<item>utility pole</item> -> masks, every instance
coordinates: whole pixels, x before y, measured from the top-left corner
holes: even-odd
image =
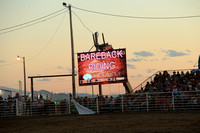
[[[93,34],[94,44],[96,48],[96,51],[100,50],[98,48],[98,32],[95,32],[94,36]],[[102,93],[102,86],[103,85],[99,84],[99,94],[101,97]]]
[[[72,86],[73,98],[76,98],[76,94],[75,81],[75,72],[74,68],[75,70],[74,56],[74,46],[73,33],[72,20],[71,9],[71,5],[66,6],[68,5],[65,3],[63,3],[63,6],[68,7],[69,11],[70,26],[70,30],[71,40],[71,52],[72,56],[71,54],[72,58]]]

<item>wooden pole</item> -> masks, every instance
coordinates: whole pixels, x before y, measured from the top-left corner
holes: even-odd
[[[72,58],[72,86],[73,98],[76,98],[76,94],[75,81],[75,72],[74,68],[75,70],[74,56],[74,44],[73,35],[72,20],[71,9],[71,5],[69,5],[68,8],[69,8],[69,12],[70,24],[70,28],[71,42],[71,52],[72,56],[71,54]]]

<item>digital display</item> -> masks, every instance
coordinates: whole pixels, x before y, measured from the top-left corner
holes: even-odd
[[[126,57],[126,49],[116,49],[112,50],[99,52],[101,51],[84,53],[78,53],[78,66],[79,82],[79,86],[90,85],[105,84],[112,83],[116,83],[127,82],[127,76]]]

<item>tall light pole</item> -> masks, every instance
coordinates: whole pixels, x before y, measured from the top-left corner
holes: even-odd
[[[17,60],[23,59],[21,60],[23,60],[23,64],[24,78],[24,97],[26,103],[26,75],[25,62],[25,57],[23,57],[17,56]]]
[[[75,72],[74,68],[75,70],[74,56],[74,44],[73,35],[72,20],[71,9],[71,5],[66,6],[68,5],[65,3],[63,3],[63,6],[68,7],[69,11],[70,26],[70,30],[71,40],[71,47],[72,61],[72,84],[73,98],[76,98],[76,94],[75,81]]]

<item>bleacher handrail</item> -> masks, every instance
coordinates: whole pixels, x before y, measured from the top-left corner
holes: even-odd
[[[161,72],[168,71],[166,72],[170,72],[174,71],[172,72],[176,71],[174,72],[181,71],[187,71],[198,70],[196,69],[177,69],[173,70],[161,70],[156,72],[149,77],[137,86],[133,89],[133,91],[136,90],[140,90],[138,89],[139,87],[142,88],[144,83],[145,85],[147,81],[150,80],[152,81],[152,78],[157,74]]]
[[[138,87],[142,88],[142,85],[148,81],[150,78],[152,82],[152,77],[156,75],[156,74],[160,72],[161,71],[158,71],[152,75],[145,80],[133,89],[133,91],[137,89]]]

